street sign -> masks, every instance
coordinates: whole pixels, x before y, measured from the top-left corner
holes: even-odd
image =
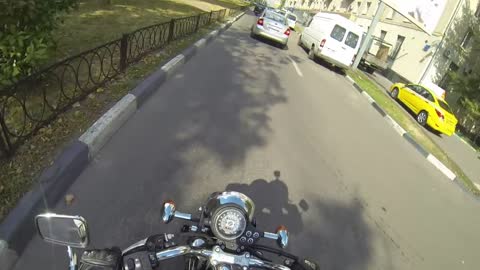
[[[447,0],[381,0],[387,5],[402,15],[425,32],[430,35],[434,32],[439,20],[443,13],[446,5]]]

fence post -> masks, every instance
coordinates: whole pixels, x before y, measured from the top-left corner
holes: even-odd
[[[200,13],[197,17],[196,25],[195,28],[195,32],[197,32],[199,28],[200,18],[201,20],[201,15]]]
[[[175,19],[171,19],[169,27],[169,31],[168,42],[169,42],[173,41],[174,37],[175,23]]]
[[[212,21],[212,19],[213,11],[210,12],[209,21],[209,25]]]
[[[125,71],[125,70],[127,66],[127,59],[128,41],[128,34],[123,34],[121,39],[120,48],[120,70],[121,72]]]
[[[10,141],[8,135],[7,128],[4,121],[3,116],[0,112],[0,157],[2,156],[2,152],[7,156],[11,156],[13,151],[13,149]]]

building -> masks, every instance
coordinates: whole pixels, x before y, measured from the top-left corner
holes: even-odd
[[[479,0],[435,0],[439,1],[445,1],[445,8],[432,35],[427,34],[391,8],[387,6],[374,32],[375,36],[391,44],[388,55],[388,67],[383,74],[393,81],[420,82],[424,80],[428,80],[438,84],[445,84],[447,70],[457,70],[460,65],[458,57],[445,45],[444,36],[453,36],[452,27],[456,21],[461,20],[464,9],[477,10]],[[367,31],[379,4],[379,0],[325,0],[321,1],[310,1],[313,9],[344,14],[361,26]],[[455,29],[458,42],[468,43],[469,39],[467,28],[463,32]],[[294,3],[295,8],[309,7],[307,1]],[[291,0],[286,0],[287,7]]]

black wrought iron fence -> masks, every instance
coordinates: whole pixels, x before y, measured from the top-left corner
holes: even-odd
[[[174,23],[172,24],[173,28],[174,26],[171,39],[174,40],[184,37],[195,32],[197,29],[196,25],[200,17],[200,15],[198,16],[194,16],[177,19],[174,19]]]
[[[196,32],[201,27],[222,19],[226,16],[236,16],[244,9],[225,9],[183,18],[172,19],[171,21],[142,28],[124,35],[119,39],[107,43],[74,56],[52,65],[0,91],[0,153],[12,154],[17,147],[41,128],[47,125],[60,114],[122,72],[131,64],[136,62],[151,52],[162,48],[170,42]]]

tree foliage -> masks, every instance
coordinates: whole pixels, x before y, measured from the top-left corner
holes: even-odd
[[[0,0],[0,86],[9,84],[22,76],[30,74],[37,65],[47,57],[48,48],[53,45],[52,30],[58,25],[61,14],[75,7],[77,0]]]
[[[460,104],[472,118],[480,120],[480,31],[480,21],[471,10],[468,6],[463,12],[462,18],[457,21],[448,36],[447,48],[451,48],[455,51],[456,61],[460,67],[457,71],[448,73],[449,79],[449,87],[451,91],[459,93],[462,97],[460,100]]]

